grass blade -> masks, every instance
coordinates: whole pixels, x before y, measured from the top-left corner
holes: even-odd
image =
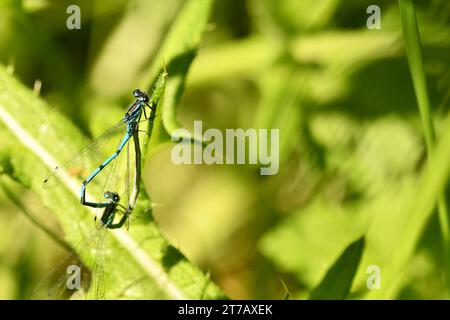
[[[408,262],[413,253],[425,226],[432,213],[439,195],[442,191],[446,184],[450,175],[450,114],[443,125],[444,130],[434,150],[433,157],[430,158],[430,162],[422,174],[417,190],[408,201],[402,214],[401,221],[404,221],[399,227],[397,235],[397,240],[391,246],[391,258],[380,265],[382,273],[382,279],[383,287],[379,290],[370,291],[366,298],[373,299],[393,299],[399,291],[405,278],[405,270]]]
[[[360,262],[364,247],[364,236],[349,245],[337,260],[330,268],[320,283],[311,293],[309,298],[317,300],[320,299],[346,299],[350,292],[351,286]]]
[[[435,141],[435,135],[428,93],[424,71],[419,30],[413,0],[399,0],[405,46],[416,97],[422,121],[423,131],[429,157],[433,156],[433,148]],[[450,219],[444,192],[438,197],[438,209],[440,226],[443,239],[444,255],[444,268],[446,271],[447,284],[450,290],[450,276],[449,272],[450,262],[450,240],[449,229]]]

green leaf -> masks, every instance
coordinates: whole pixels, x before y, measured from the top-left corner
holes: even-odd
[[[425,139],[429,156],[433,156],[433,149],[435,141],[435,135],[434,126],[430,109],[430,105],[424,70],[422,57],[420,37],[413,0],[400,0],[399,3],[406,51],[415,92],[418,105],[422,121],[423,132]],[[438,202],[438,209],[441,231],[443,238],[443,242],[445,262],[444,268],[446,275],[448,288],[450,289],[450,217],[444,191],[439,197]]]
[[[176,20],[171,27],[165,40],[155,59],[155,63],[149,71],[145,71],[141,77],[140,83],[142,87],[149,87],[152,83],[165,64],[169,75],[161,111],[162,127],[159,122],[155,123],[156,135],[155,142],[170,141],[169,137],[173,131],[181,127],[176,117],[176,107],[178,106],[185,84],[187,74],[191,64],[197,53],[201,38],[206,28],[213,0],[192,0],[185,3],[180,11]]]
[[[450,175],[450,114],[443,125],[444,129],[436,146],[433,154],[428,165],[421,175],[420,181],[414,191],[405,201],[402,209],[397,213],[397,217],[395,223],[387,221],[383,224],[379,224],[377,230],[373,230],[369,229],[369,233],[379,234],[387,228],[389,222],[392,236],[388,248],[384,248],[386,259],[380,260],[378,264],[382,272],[382,288],[379,290],[373,290],[368,293],[366,298],[373,299],[390,299],[395,298],[402,286],[405,276],[405,269],[413,254],[422,233],[436,205],[439,196],[446,184]],[[383,233],[383,238],[387,235]]]
[[[364,236],[348,246],[337,260],[327,272],[325,276],[317,287],[310,293],[310,299],[346,299],[349,295],[353,280],[355,276],[364,248]]]
[[[208,84],[212,82],[233,77],[238,77],[251,76],[252,74],[261,70],[266,70],[281,53],[282,48],[279,42],[271,38],[266,38],[259,36],[253,36],[243,40],[235,41],[205,49],[195,62],[189,77],[188,85],[194,85],[196,86]]]
[[[157,51],[158,46],[162,40],[165,32],[180,6],[181,0],[168,0],[164,1],[152,0],[135,0],[127,3],[123,17],[108,37],[90,71],[89,85],[98,94],[116,97],[129,93],[134,89],[136,79],[142,71],[143,67]],[[111,3],[94,2],[94,12],[105,10],[103,6],[109,8]],[[97,35],[97,28],[94,28],[91,38],[94,46],[96,41],[101,42],[103,34]]]
[[[291,43],[292,53],[295,59],[302,62],[328,64],[349,65],[363,63],[367,63],[367,61],[398,55],[400,47],[399,33],[388,30],[375,33],[366,30],[362,31],[336,31],[324,32],[314,36],[307,36],[299,38]]]
[[[392,258],[391,249],[406,218],[402,215],[405,205],[411,198],[417,178],[417,167],[423,148],[419,137],[410,123],[397,116],[389,116],[365,123],[352,118],[348,115],[340,113],[325,113],[314,116],[310,123],[313,138],[324,148],[326,167],[334,175],[322,177],[321,186],[307,206],[299,209],[273,230],[264,236],[261,245],[262,253],[272,260],[282,271],[293,273],[305,288],[314,288],[347,245],[357,239],[364,233],[367,246],[354,281],[352,291],[362,289],[367,278],[366,269],[369,265],[377,265]]]
[[[429,101],[423,66],[420,39],[419,33],[413,1],[409,0],[400,0],[399,2],[402,21],[404,39],[406,52],[409,64],[419,108],[423,122],[425,139],[428,148],[431,148],[434,141],[434,130],[431,117]]]
[[[327,31],[311,35],[307,34],[294,38],[289,42],[287,47],[278,39],[271,37],[254,36],[244,39],[204,49],[192,69],[188,84],[197,86],[231,77],[253,77],[266,70],[287,51],[298,64],[318,64],[326,66],[330,66],[331,70],[324,70],[330,73],[325,80],[321,72],[316,72],[310,81],[314,84],[313,93],[315,99],[322,101],[332,94],[338,89],[342,90],[348,88],[337,88],[335,83],[343,77],[336,72],[337,68],[341,72],[348,69],[352,71],[378,59],[383,59],[398,56],[401,51],[400,33],[389,30],[374,33],[367,30],[363,31],[357,30],[355,31]]]
[[[312,0],[305,0],[301,1],[293,0],[286,0],[282,1],[274,0],[265,0],[261,1],[278,25],[280,25],[287,33],[299,33],[303,31],[321,29],[330,21],[339,5],[340,0],[324,0],[319,2]]]
[[[297,276],[298,281],[308,288],[312,288],[316,286],[333,263],[349,243],[360,237],[364,229],[366,218],[355,210],[351,211],[346,208],[340,208],[334,205],[324,203],[318,200],[297,212],[263,237],[259,245],[263,254],[273,260],[282,271],[292,273]]]
[[[266,73],[261,76],[260,85],[262,94],[261,103],[257,111],[255,118],[255,127],[268,129],[273,128],[284,128],[280,131],[279,152],[282,157],[280,160],[281,164],[290,153],[292,149],[298,147],[298,142],[291,138],[299,131],[303,115],[301,106],[302,106],[301,98],[303,86],[302,87],[304,77],[301,72],[290,66],[284,66],[269,68]]]
[[[93,212],[79,204],[79,183],[69,178],[61,183],[61,187],[43,190],[42,182],[52,168],[68,158],[87,143],[86,139],[70,121],[50,107],[30,90],[26,88],[0,67],[0,132],[2,143],[0,147],[0,167],[8,168],[8,173],[19,183],[32,189],[46,207],[52,211],[64,231],[66,240],[73,246],[83,243],[84,238],[94,232]],[[142,189],[133,215],[136,218],[128,232],[123,229],[107,231],[108,254],[105,273],[106,298],[116,298],[128,288],[130,297],[137,299],[159,298],[181,299],[216,299],[225,297],[215,285],[198,269],[189,263],[186,258],[163,238],[150,212],[151,203],[144,189]],[[185,4],[185,8],[176,19],[175,30],[197,30],[195,41],[188,42],[198,44],[202,33],[196,29],[197,13],[204,17],[198,20],[202,31],[208,15],[211,1],[190,0]],[[163,110],[173,108],[178,101],[171,90],[176,89],[180,96],[188,65],[193,58],[177,60],[176,51],[174,55],[168,54],[164,56],[172,74],[171,83],[167,86],[168,94],[160,106]],[[89,246],[73,248],[87,266],[91,266],[95,257]],[[171,31],[166,42],[174,44],[180,35]],[[163,64],[157,58],[153,70],[160,70]],[[161,125],[161,120],[155,119],[155,128]],[[138,280],[139,285],[128,287]],[[145,86],[150,87],[152,80]],[[183,69],[175,67],[182,65]]]

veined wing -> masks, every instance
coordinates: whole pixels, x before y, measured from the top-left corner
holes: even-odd
[[[109,247],[106,226],[102,226],[91,231],[88,236],[81,241],[81,245],[75,247],[76,251],[82,254],[89,249],[89,259],[86,266],[80,263],[76,253],[70,254],[54,267],[50,272],[39,284],[31,295],[31,299],[63,299],[72,298],[105,299],[106,295],[105,288],[105,266]],[[105,191],[112,191],[116,192],[122,196],[120,203],[123,207],[128,207],[130,200],[130,172],[129,174],[131,148],[128,143],[127,149],[122,151],[127,154],[126,158],[121,154],[105,168],[104,172],[99,173],[99,179],[102,183],[97,190],[100,191],[94,201],[101,201]],[[96,216],[99,217],[104,209],[100,208],[96,210]],[[115,220],[116,222],[123,217],[119,212]]]
[[[29,299],[50,300],[70,299],[77,296],[82,297],[88,290],[91,277],[89,270],[82,262],[74,250],[57,263],[29,294]],[[74,246],[75,250],[81,252],[85,250],[91,250],[90,245],[97,234],[99,230],[92,230],[87,237]]]
[[[102,146],[106,144],[115,136],[119,133],[125,133],[126,124],[121,120],[89,144],[71,158],[53,169],[51,173],[43,182],[44,188],[50,188],[56,186],[64,174],[64,173],[73,176],[82,178],[87,176],[90,172],[88,172],[104,160],[105,153],[101,149]]]
[[[95,299],[97,300],[106,298],[105,273],[105,265],[108,258],[109,248],[109,244],[106,227],[91,229],[88,235],[79,242],[79,244],[74,246],[74,251],[62,258],[47,274],[29,294],[29,299],[48,300],[77,299]],[[89,251],[89,256],[84,264],[77,253],[85,256]]]
[[[106,228],[104,225],[99,231],[96,248],[94,263],[92,270],[92,278],[91,285],[90,294],[85,297],[96,300],[104,300],[106,296],[105,287],[105,277],[104,272],[106,257],[106,252],[107,248],[105,242],[105,238]]]

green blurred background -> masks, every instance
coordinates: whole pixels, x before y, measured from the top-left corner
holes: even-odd
[[[192,129],[194,120],[202,120],[204,128],[280,128],[280,172],[274,176],[260,176],[256,166],[172,165],[169,146],[158,150],[147,163],[144,173],[145,184],[156,206],[154,214],[165,236],[196,265],[209,274],[230,298],[283,299],[286,294],[285,283],[292,297],[305,299],[346,247],[370,228],[363,257],[352,288],[355,297],[365,289],[366,267],[392,259],[390,248],[402,223],[398,217],[413,195],[426,158],[420,119],[403,45],[401,24],[397,1],[335,0],[216,0],[199,52],[190,71],[177,116],[185,128]],[[129,93],[143,69],[150,64],[180,7],[183,0],[98,0],[94,1],[0,0],[0,62],[27,86],[33,89],[36,79],[42,83],[40,94],[49,104],[69,117],[89,136],[96,137],[116,119],[130,101]],[[23,214],[25,210],[45,221],[50,228],[58,230],[57,222],[32,193],[7,181],[11,193],[0,191],[0,299],[24,298],[27,293],[65,253]],[[450,81],[450,3],[446,0],[423,0],[416,3],[433,118],[438,136],[449,107]],[[405,281],[396,298],[450,298],[442,273],[442,241],[437,217],[435,213],[425,226],[415,253],[404,271]],[[371,3],[381,6],[382,30],[368,30],[366,9]],[[66,9],[72,3],[81,7],[81,30],[68,30]],[[11,194],[17,198],[24,208],[11,201]]]

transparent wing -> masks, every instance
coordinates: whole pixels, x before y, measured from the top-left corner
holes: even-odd
[[[48,300],[85,299],[105,299],[104,271],[104,267],[108,250],[108,244],[106,234],[106,227],[99,229],[91,229],[91,233],[81,241],[81,244],[75,246],[77,252],[82,252],[89,251],[94,258],[89,260],[84,265],[75,251],[70,253],[57,263],[30,293],[29,299]]]
[[[121,199],[119,203],[122,207],[127,207],[129,201],[130,187],[129,178],[130,180],[130,143],[128,143],[126,147],[113,162],[110,163],[109,168],[104,172],[99,173],[99,178],[102,182],[101,195],[105,192],[108,191],[117,193]],[[106,235],[106,227],[100,224],[100,228],[99,234],[95,242],[95,256],[93,264],[90,268],[91,272],[91,284],[88,295],[85,297],[89,299],[102,300],[107,297],[105,278],[105,273],[108,272],[107,265],[109,248]],[[123,217],[117,212],[116,214],[115,224],[116,222]],[[110,261],[109,265],[114,265],[114,261]],[[100,176],[105,173],[105,177]],[[97,196],[96,201],[100,201]],[[97,210],[101,211],[104,209],[99,209]]]
[[[30,293],[28,299],[49,300],[54,300],[69,299],[78,296],[83,296],[88,291],[91,276],[89,270],[81,261],[75,252],[71,252],[58,262]],[[79,245],[74,247],[80,250],[88,250],[92,239],[95,238],[98,232],[97,230],[93,230]]]
[[[104,227],[100,229],[99,234],[97,241],[96,251],[95,255],[94,264],[92,270],[91,295],[87,296],[88,298],[92,298],[95,300],[104,300],[106,295],[105,290],[105,281],[104,272],[106,257],[106,251],[105,236],[106,228]]]
[[[107,256],[109,247],[106,235],[106,227],[100,225],[100,227],[93,230],[82,240],[80,245],[75,246],[76,252],[82,252],[89,250],[93,259],[84,266],[78,258],[76,253],[71,253],[59,262],[38,285],[31,295],[30,299],[66,299],[75,297],[93,299],[105,299],[106,295],[105,277]],[[94,199],[86,199],[92,201],[104,201],[103,195],[105,191],[110,191],[118,193],[121,196],[120,205],[127,208],[130,200],[130,158],[135,157],[134,148],[130,148],[130,142],[126,147],[115,160],[114,160],[94,179],[96,183],[89,186]],[[101,216],[103,209],[100,208],[96,210],[96,217]],[[76,282],[77,276],[80,280],[80,285],[77,290]],[[115,220],[119,220],[122,216],[118,213]],[[115,264],[112,260],[110,265]]]
[[[127,125],[121,120],[113,126],[68,160],[53,169],[49,176],[44,179],[43,184],[43,188],[50,188],[56,186],[61,179],[64,173],[68,174],[71,176],[77,177],[81,179],[87,176],[90,172],[92,170],[102,162],[105,154],[102,147],[109,144],[113,137],[120,133],[124,134]]]

